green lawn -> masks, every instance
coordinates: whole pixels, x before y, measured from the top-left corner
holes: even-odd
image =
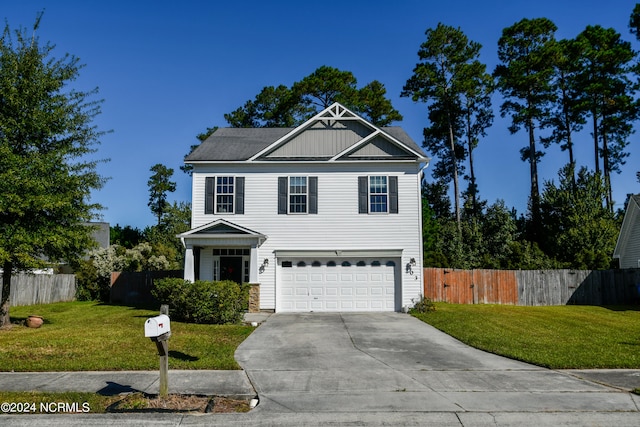
[[[22,326],[14,326],[8,330],[0,330],[0,371],[65,371],[102,370],[156,370],[159,365],[156,345],[144,336],[144,323],[148,317],[157,316],[159,312],[122,306],[114,306],[91,302],[72,302],[43,305],[10,307],[11,322],[23,321],[28,315],[36,314],[44,317],[45,323],[41,328],[33,329]],[[234,358],[235,349],[253,330],[251,326],[237,325],[200,325],[171,322],[172,335],[169,341],[169,369],[240,369]]]
[[[502,305],[464,305],[436,303],[436,312],[416,315],[421,320],[474,347],[493,353],[545,367],[556,369],[624,368],[640,369],[640,307],[551,306],[547,307],[529,307]]]

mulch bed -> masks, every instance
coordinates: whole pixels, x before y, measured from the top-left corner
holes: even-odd
[[[171,412],[194,413],[225,413],[248,412],[250,408],[249,402],[245,400],[235,399],[219,396],[187,395],[171,394],[164,398],[161,398],[157,395],[153,395],[142,393],[132,393],[118,399],[107,408],[107,412],[129,413],[134,412]]]

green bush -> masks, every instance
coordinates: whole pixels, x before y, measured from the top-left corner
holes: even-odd
[[[99,277],[97,270],[91,260],[84,260],[75,268],[76,282],[76,299],[80,301],[94,301],[109,302],[110,294],[110,278]]]
[[[436,310],[435,304],[433,303],[431,299],[427,297],[421,296],[418,300],[410,310],[409,312],[412,314],[423,313],[428,313]]]
[[[241,286],[231,281],[221,281],[217,282],[203,281],[190,282],[182,279],[174,278],[155,280],[152,294],[160,303],[169,305],[171,318],[192,323],[220,324],[237,323],[241,321],[248,304],[249,285]]]

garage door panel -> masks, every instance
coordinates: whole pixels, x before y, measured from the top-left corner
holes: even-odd
[[[354,295],[354,289],[350,287],[341,287],[340,290],[340,294],[343,296],[350,296]]]
[[[396,288],[395,265],[399,265],[398,261],[366,259],[367,260],[340,259],[332,260],[336,264],[326,265],[329,260],[321,261],[301,258],[288,260],[287,266],[283,267],[279,264],[280,271],[278,284],[280,300],[277,311],[395,311]]]

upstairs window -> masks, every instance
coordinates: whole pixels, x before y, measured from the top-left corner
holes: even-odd
[[[308,195],[307,177],[289,177],[289,213],[307,213],[308,204],[307,206]]]
[[[278,178],[278,214],[318,214],[318,177],[308,176],[291,176],[289,177],[283,176]]]
[[[358,177],[358,212],[362,214],[375,213],[383,213],[398,214],[398,176],[388,176],[380,175],[378,176],[364,176]]]
[[[216,177],[216,213],[234,213],[234,177]]]
[[[388,213],[388,193],[387,176],[371,176],[369,179],[369,213]]]
[[[205,180],[205,214],[244,214],[244,177],[221,176],[215,177],[207,177]]]

